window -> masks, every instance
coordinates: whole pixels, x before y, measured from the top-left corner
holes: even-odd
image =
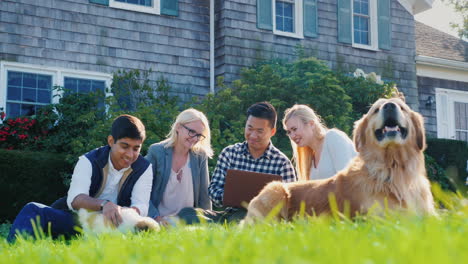
[[[377,15],[376,0],[352,0],[352,14],[353,46],[363,48],[376,50],[378,45],[377,19]]]
[[[141,12],[155,14],[160,14],[160,0],[110,0],[109,2],[109,6],[112,7],[116,8],[129,10]]]
[[[273,0],[273,21],[274,23],[273,28],[275,34],[299,38],[303,38],[303,29],[302,12],[303,14],[302,4],[303,0]]]
[[[276,17],[275,15],[276,23],[276,28],[277,30],[287,32],[294,33],[294,15],[293,17],[294,11],[294,2],[292,1],[290,2],[276,1]]]
[[[106,87],[110,87],[111,81],[111,74],[84,71],[80,71],[26,64],[11,62],[1,62],[0,67],[0,107],[4,107],[9,118],[25,115],[34,115],[38,109],[45,105],[59,102],[56,96],[59,92],[53,89],[54,86],[62,86],[66,90],[74,92],[85,93],[92,91],[101,91],[110,96],[110,93],[106,93]]]
[[[9,116],[34,115],[39,108],[44,105],[50,104],[52,97],[52,75],[46,75],[14,71],[7,71],[7,89],[6,112]]]
[[[114,0],[117,2],[121,2],[131,4],[146,6],[152,6],[152,1],[150,0]]]
[[[444,138],[468,141],[468,92],[448,89],[436,88],[436,102],[437,124],[437,134],[438,138]]]

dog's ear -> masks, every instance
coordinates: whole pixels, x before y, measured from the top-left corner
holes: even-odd
[[[365,141],[365,132],[368,122],[367,114],[366,114],[359,120],[355,122],[354,126],[353,139],[355,146],[355,148],[357,152],[361,152],[362,149],[366,142]]]
[[[423,117],[418,113],[416,112],[411,112],[411,120],[413,124],[415,132],[416,146],[418,150],[422,151],[426,148],[426,144],[425,133]]]

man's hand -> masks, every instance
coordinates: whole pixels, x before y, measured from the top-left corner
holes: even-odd
[[[164,217],[158,216],[154,218],[155,220],[156,221],[161,225],[165,227],[171,226],[170,225],[170,223],[165,220]]]
[[[103,214],[107,220],[111,222],[115,227],[119,226],[122,222],[121,212],[122,208],[119,206],[111,202],[107,202],[103,207]]]

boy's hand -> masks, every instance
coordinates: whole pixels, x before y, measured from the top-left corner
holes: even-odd
[[[122,222],[121,211],[121,207],[111,202],[107,202],[103,207],[103,214],[107,220],[111,222],[115,227],[119,226]]]

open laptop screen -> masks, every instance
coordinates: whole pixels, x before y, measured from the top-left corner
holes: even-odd
[[[278,175],[263,173],[239,170],[227,170],[226,179],[224,187],[223,206],[236,207],[243,207],[247,206],[250,201],[262,190],[264,186],[273,181],[282,181],[282,177]]]

